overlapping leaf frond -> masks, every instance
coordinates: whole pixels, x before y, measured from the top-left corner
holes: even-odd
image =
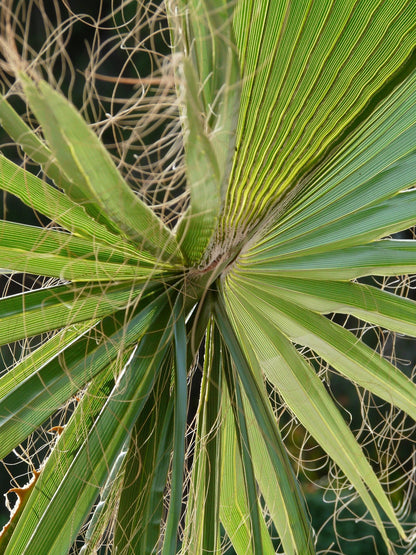
[[[336,466],[363,503],[366,520],[372,520],[388,550],[411,541],[415,534],[406,512],[395,510],[389,485],[393,470],[376,468],[337,404],[324,373],[338,375],[409,417],[408,437],[413,433],[416,416],[416,385],[401,367],[345,325],[344,315],[376,329],[416,338],[416,301],[371,282],[369,278],[416,274],[416,241],[392,235],[414,226],[416,218],[416,61],[416,26],[412,1],[374,2],[259,0],[176,0],[160,4],[127,2],[107,15],[95,13],[96,32],[111,25],[127,55],[125,65],[136,77],[115,77],[112,97],[87,98],[103,121],[88,125],[74,105],[52,85],[50,41],[37,57],[24,46],[30,19],[10,0],[2,0],[4,80],[10,88],[0,99],[0,122],[14,145],[24,154],[25,165],[0,154],[0,188],[44,217],[43,224],[0,221],[0,266],[11,283],[23,275],[51,278],[32,290],[7,293],[0,299],[0,342],[14,347],[15,359],[0,377],[0,450],[3,458],[20,445],[29,459],[34,435],[47,422],[60,433],[36,470],[32,486],[17,489],[21,501],[0,538],[4,554],[75,553],[222,553],[231,545],[237,554],[313,554],[318,543],[281,415],[288,412]],[[157,59],[159,54],[140,37],[148,29],[166,42],[154,76],[141,76],[137,60],[144,47]],[[116,101],[118,86],[138,85],[116,115],[101,110]],[[398,496],[404,504],[413,485],[402,468]],[[116,149],[104,146],[106,128],[115,125]],[[72,400],[74,408],[60,421],[59,409]],[[29,117],[20,116],[16,94],[24,100]],[[63,22],[53,41],[61,45],[67,27]],[[90,18],[68,13],[69,20],[91,24]],[[45,26],[50,29],[50,17],[43,11]],[[97,71],[95,79],[113,81]],[[32,337],[37,347],[24,346]]]

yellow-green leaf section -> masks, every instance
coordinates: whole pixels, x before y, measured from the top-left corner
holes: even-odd
[[[241,0],[236,7],[235,30],[242,71],[243,86],[239,121],[237,131],[237,154],[232,174],[224,217],[225,227],[237,229],[260,220],[275,207],[280,196],[290,190],[296,189],[300,176],[317,164],[353,120],[363,116],[372,99],[406,63],[414,64],[409,55],[416,44],[416,22],[413,2],[406,0],[391,2],[380,0],[372,2],[334,0],[310,1],[270,0],[262,2]]]

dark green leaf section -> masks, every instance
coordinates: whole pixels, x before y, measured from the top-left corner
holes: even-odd
[[[203,467],[204,475],[201,479],[205,482],[206,497],[203,503],[203,516],[200,521],[203,527],[202,551],[214,553],[219,546],[220,538],[219,512],[220,494],[220,488],[221,436],[218,427],[218,417],[221,413],[221,390],[222,386],[221,365],[222,360],[220,348],[220,335],[215,327],[210,346],[210,352],[207,359],[206,394],[200,400],[205,403],[201,413],[201,431],[200,436],[203,441],[203,449],[206,454],[206,461]]]
[[[221,448],[223,455],[221,468],[220,513],[221,523],[226,533],[226,537],[231,543],[237,555],[242,555],[252,551],[252,531],[249,505],[246,493],[246,485],[237,437],[238,433],[235,424],[233,411],[226,387],[222,391],[222,443]],[[260,521],[262,537],[262,555],[274,555],[275,552],[263,517]]]
[[[181,515],[183,490],[185,458],[185,438],[187,422],[187,362],[186,333],[184,307],[184,300],[180,295],[172,309],[175,359],[174,368],[174,421],[173,444],[172,470],[169,505],[162,551],[162,555],[172,555],[176,553]]]
[[[142,287],[122,284],[106,286],[83,284],[78,287],[74,285],[62,285],[23,293],[0,299],[0,344],[4,344],[68,326],[87,320],[94,320],[116,312],[133,304],[142,292]]]
[[[86,333],[68,345],[64,345],[62,354],[58,348],[42,367],[31,366],[32,358],[27,365],[25,359],[0,379],[0,433],[5,435],[1,447],[1,457],[5,456],[39,426],[59,407],[75,394],[98,373],[102,371],[109,363],[117,359],[120,352],[131,352],[134,342],[141,337],[156,309],[155,301],[151,303],[148,297],[125,328],[119,327],[125,316],[124,311],[104,320],[101,326],[94,330],[91,335]]]
[[[121,449],[120,453],[110,471],[105,484],[100,493],[100,497],[93,510],[86,531],[83,545],[78,554],[83,555],[86,553],[90,553],[98,550],[103,542],[105,537],[108,537],[108,523],[111,521],[120,496],[124,474],[123,464],[126,457],[128,446],[128,441]]]
[[[117,520],[114,541],[117,550],[121,552],[125,549],[130,549],[133,553],[153,554],[157,548],[163,511],[163,495],[166,485],[172,445],[173,423],[173,399],[169,395],[170,377],[169,372],[172,366],[172,361],[170,356],[165,366],[160,379],[149,399],[143,412],[144,416],[136,424],[132,432],[129,446],[123,470],[124,475],[117,515]]]
[[[239,382],[237,380],[233,370],[230,356],[225,351],[223,365],[225,378],[232,407],[237,435],[237,441],[243,468],[244,479],[250,517],[252,550],[254,555],[261,555],[263,551],[261,530],[259,501],[255,476],[248,432],[248,427],[242,399],[242,395]]]
[[[65,428],[59,439],[60,445],[60,449],[54,449],[51,454],[47,463],[40,474],[40,479],[37,484],[38,486],[31,495],[29,501],[29,505],[33,504],[43,507],[47,504],[53,494],[53,490],[55,485],[68,468],[73,460],[75,454],[83,439],[88,432],[96,417],[102,408],[109,393],[114,384],[114,375],[111,366],[107,371],[99,375],[93,379],[88,389],[78,405],[70,422]],[[14,539],[12,541],[5,550],[13,555],[16,553],[13,543]],[[41,486],[44,495],[40,495],[40,491],[39,486]],[[29,539],[30,533],[26,539]]]
[[[68,434],[70,443],[66,448],[58,442],[57,448],[52,456],[59,459],[50,458],[42,473],[36,495],[32,496],[15,530],[7,555],[18,550],[34,555],[43,552],[66,553],[77,536],[77,531],[84,521],[120,452],[129,437],[134,425],[145,406],[152,389],[158,377],[169,346],[172,330],[168,323],[170,315],[166,304],[162,303],[154,316],[148,332],[135,351],[123,366],[93,423],[81,436],[81,441],[76,436],[76,431],[73,427]],[[51,517],[57,526],[50,528]],[[58,462],[63,453],[62,466]],[[83,426],[85,416],[78,424]],[[65,442],[62,435],[59,442]],[[76,415],[73,419],[75,428]]]

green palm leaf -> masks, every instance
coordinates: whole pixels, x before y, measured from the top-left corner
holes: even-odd
[[[412,1],[276,0],[168,0],[159,6],[127,0],[92,25],[97,46],[113,20],[117,55],[126,56],[123,70],[135,76],[116,79],[112,93],[96,98],[100,78],[111,88],[112,76],[88,71],[82,110],[94,123],[94,132],[71,102],[48,82],[56,68],[48,55],[66,32],[60,27],[37,56],[31,45],[31,11],[8,10],[1,31],[3,95],[0,99],[0,122],[16,147],[16,158],[6,146],[0,157],[0,183],[7,207],[15,197],[48,220],[47,225],[0,221],[0,260],[5,288],[0,300],[0,341],[16,360],[0,371],[0,456],[14,452],[34,467],[33,483],[15,490],[22,501],[0,537],[1,550],[8,555],[49,553],[225,553],[231,545],[237,554],[285,553],[303,555],[326,551],[305,499],[305,474],[288,430],[292,420],[302,426],[302,442],[308,435],[336,466],[336,472],[360,500],[389,552],[410,553],[414,527],[396,507],[410,498],[411,483],[399,448],[376,438],[373,430],[410,437],[416,417],[416,383],[396,365],[393,346],[388,360],[360,333],[349,327],[347,314],[378,333],[416,337],[416,308],[409,274],[416,273],[416,241],[397,234],[416,224],[416,25]],[[375,424],[368,406],[358,435],[339,409],[331,380],[322,379],[321,365],[383,401],[407,424],[395,426],[394,416]],[[38,456],[38,433],[44,427],[61,432]],[[154,64],[155,75],[143,77],[142,48]],[[322,465],[317,483],[331,485],[330,466]],[[38,276],[32,291],[15,287]],[[23,116],[15,92],[25,101],[27,113]],[[91,50],[91,63],[106,61]],[[108,140],[110,128],[116,145],[103,146]],[[142,30],[150,31],[150,40],[142,42]],[[335,491],[335,499],[344,502],[344,492]],[[22,149],[24,166],[15,162]],[[72,19],[83,26],[85,17]],[[380,285],[391,277],[391,286]]]

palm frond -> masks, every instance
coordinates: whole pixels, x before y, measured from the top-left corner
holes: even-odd
[[[13,453],[29,464],[34,477],[29,487],[15,487],[20,500],[0,538],[0,548],[6,555],[50,553],[226,553],[231,545],[235,553],[305,555],[324,550],[305,497],[306,470],[286,429],[294,421],[301,427],[301,444],[311,440],[326,458],[313,487],[334,485],[335,499],[348,509],[358,497],[364,508],[360,519],[370,521],[390,553],[410,553],[415,538],[412,470],[389,433],[414,443],[416,384],[394,354],[395,337],[416,338],[416,307],[409,276],[416,272],[416,241],[399,234],[416,224],[416,62],[416,26],[412,1],[374,2],[259,0],[170,0],[160,4],[126,1],[87,20],[76,16],[56,20],[56,33],[42,2],[31,0],[27,13],[14,8],[12,0],[0,0],[3,94],[0,98],[0,122],[11,140],[0,156],[0,183],[7,207],[11,197],[44,218],[28,223],[5,216],[0,223],[0,263],[7,284],[0,300],[0,341],[15,358],[0,374],[0,455]],[[116,49],[91,51],[91,70],[79,109],[57,89],[54,44],[64,60],[66,30],[93,21],[96,47],[104,30],[115,33]],[[107,57],[106,50],[125,56],[122,66],[136,77],[115,77],[112,92],[98,95],[94,76]],[[340,406],[330,376],[340,376],[357,391],[362,403],[358,433]],[[44,22],[48,39],[38,53],[31,46],[31,8]],[[363,391],[381,406],[378,425],[371,422],[373,407],[364,403]],[[144,76],[139,62],[144,51],[154,65],[154,75]],[[39,449],[38,433],[49,428],[58,434]],[[366,332],[391,337],[388,346],[369,342]],[[396,286],[382,288],[371,276],[396,280]],[[35,278],[35,287],[16,290],[16,283]],[[110,87],[112,76],[101,78]]]

